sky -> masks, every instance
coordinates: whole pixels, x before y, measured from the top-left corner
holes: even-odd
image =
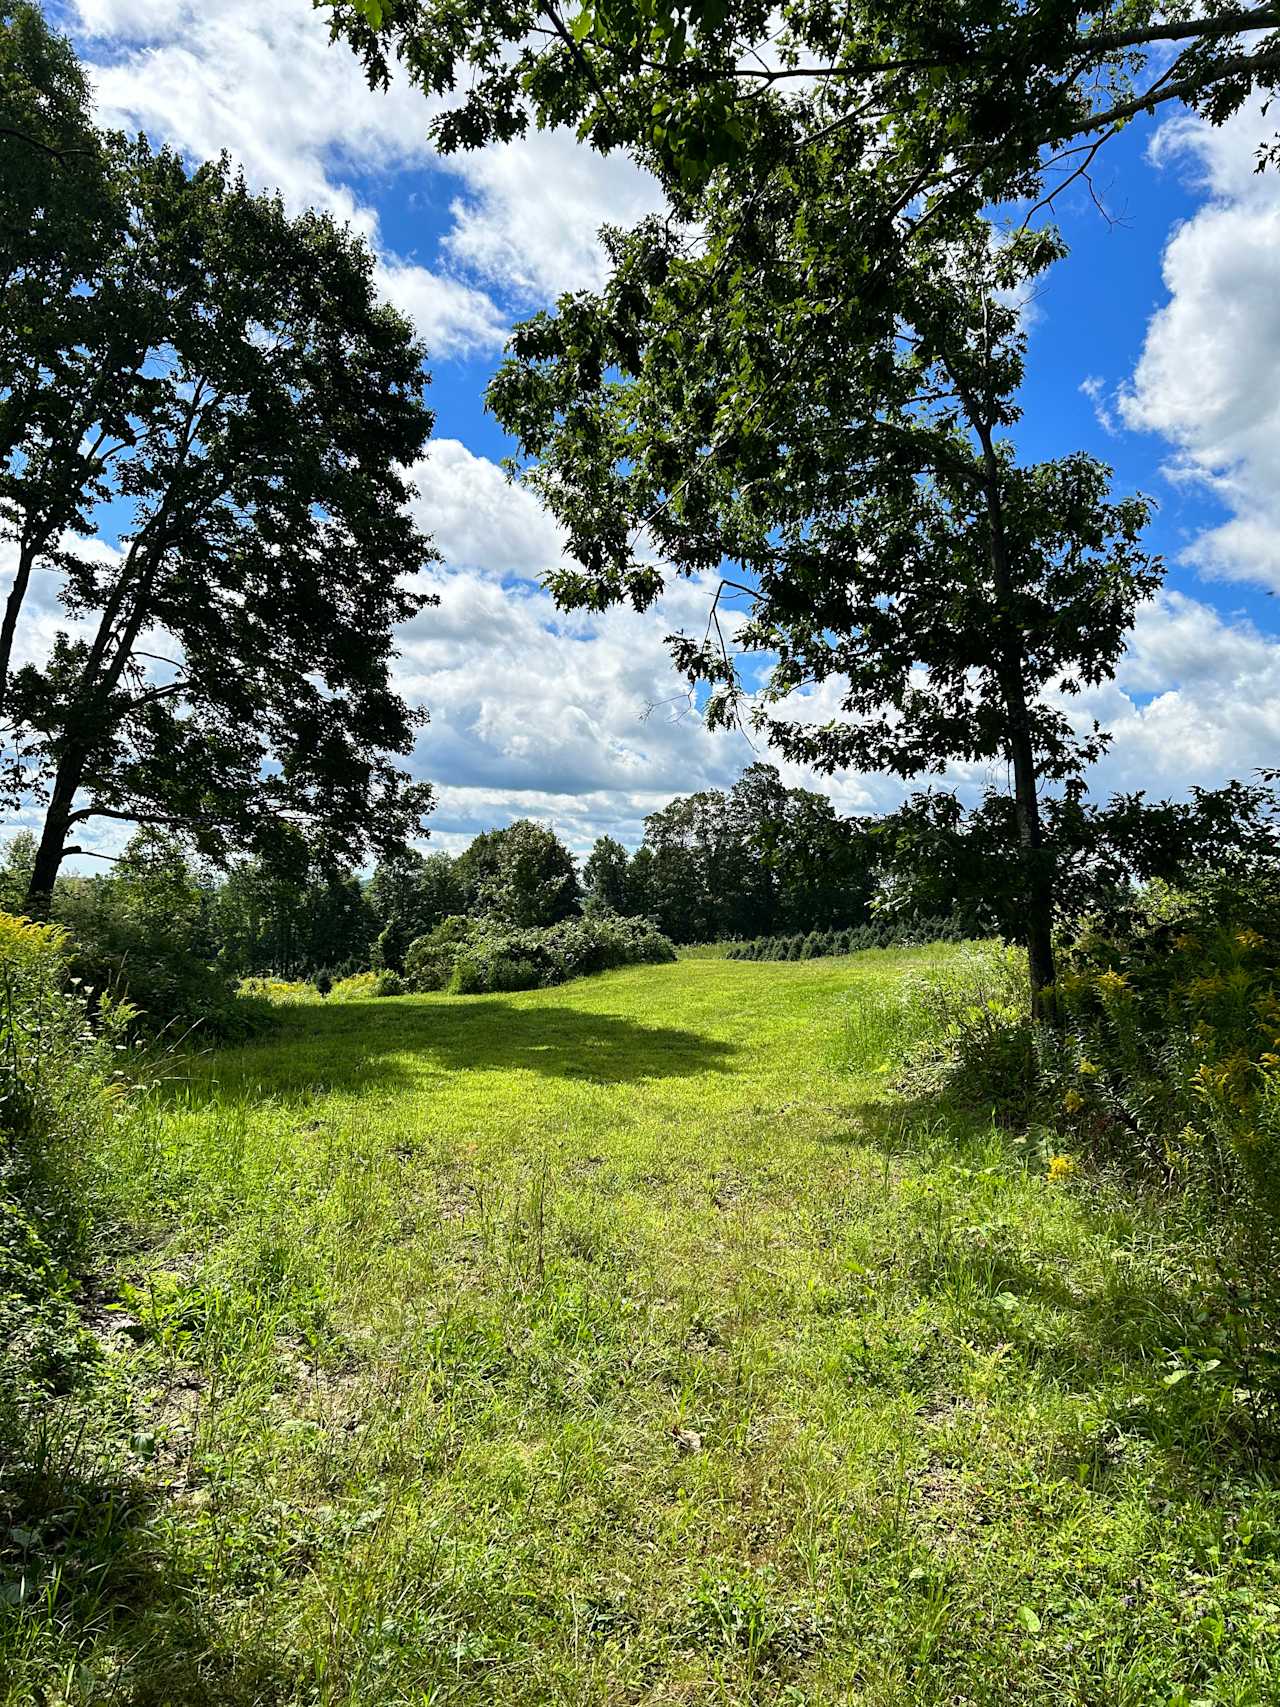
[[[414,322],[429,346],[436,436],[415,476],[418,511],[444,559],[429,581],[441,600],[401,632],[396,673],[402,692],[431,713],[411,765],[438,788],[430,842],[452,852],[479,830],[529,815],[551,822],[578,851],[604,833],[638,844],[645,815],[678,794],[730,784],[748,762],[772,756],[737,733],[710,732],[690,710],[663,647],[668,632],[704,626],[709,590],[696,582],[675,587],[657,612],[562,615],[538,583],[563,550],[555,524],[498,466],[512,447],[483,409],[483,393],[512,324],[566,291],[602,281],[601,224],[629,224],[660,204],[655,185],[622,157],[604,158],[564,134],[544,134],[468,156],[437,157],[427,136],[429,105],[405,86],[377,95],[306,0],[68,0],[49,9],[88,64],[101,120],[175,146],[193,162],[227,150],[255,186],[280,189],[292,210],[319,206],[350,222],[374,247],[381,287]],[[1159,504],[1149,540],[1169,564],[1165,592],[1142,612],[1115,682],[1068,704],[1073,716],[1098,717],[1116,737],[1091,786],[1170,796],[1280,761],[1280,309],[1280,174],[1256,175],[1254,151],[1277,128],[1252,110],[1216,131],[1183,114],[1135,124],[1101,155],[1094,183],[1104,214],[1081,185],[1056,208],[1071,254],[1046,279],[1030,312],[1030,347],[1019,448],[1028,459],[1086,448],[1114,465],[1117,491],[1144,490]],[[783,764],[788,781],[824,788],[843,812],[892,809],[906,789],[892,778],[852,775],[820,780]],[[969,794],[1003,778],[975,768],[948,777]]]

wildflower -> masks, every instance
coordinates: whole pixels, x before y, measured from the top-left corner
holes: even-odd
[[[1235,940],[1238,945],[1247,950],[1255,949],[1263,946],[1265,939],[1261,934],[1250,928],[1243,928],[1235,934]]]
[[[1128,982],[1125,975],[1112,969],[1108,970],[1098,975],[1096,982],[1099,990],[1104,996],[1112,996],[1117,995],[1128,990]]]
[[[1048,1167],[1048,1179],[1057,1181],[1068,1179],[1078,1173],[1079,1165],[1075,1158],[1066,1154],[1056,1154],[1049,1158]]]
[[[1093,1077],[1098,1075],[1100,1069],[1098,1065],[1087,1059],[1081,1058],[1078,1064],[1078,1070],[1081,1075],[1085,1077]]]
[[[1189,933],[1182,933],[1174,939],[1174,947],[1181,951],[1197,951],[1200,947],[1200,943],[1197,937]]]
[[[1068,1090],[1063,1099],[1063,1105],[1068,1113],[1073,1114],[1079,1111],[1084,1105],[1084,1099],[1079,1092],[1073,1088]]]

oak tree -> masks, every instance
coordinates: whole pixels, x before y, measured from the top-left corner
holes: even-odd
[[[1098,149],[1136,115],[1179,101],[1217,125],[1253,99],[1264,105],[1280,83],[1280,10],[1272,0],[1221,0],[1170,8],[1149,0],[948,0],[946,7],[923,7],[900,0],[779,0],[364,0],[314,0],[362,59],[371,82],[385,85],[397,68],[433,100],[433,136],[445,153],[519,136],[531,127],[571,126],[603,151],[625,146],[643,158],[676,193],[725,163],[756,177],[830,139],[905,198],[959,194],[973,205],[1044,192],[1087,172]]]
[[[548,580],[563,606],[651,605],[671,574],[720,580],[706,633],[673,637],[676,662],[709,690],[705,711],[714,724],[750,713],[784,755],[827,771],[848,767],[914,777],[957,763],[1008,765],[1021,851],[1023,922],[1037,1004],[1052,981],[1053,856],[1041,832],[1041,787],[1077,776],[1105,747],[1105,733],[1066,711],[1071,696],[1111,675],[1138,605],[1158,584],[1161,566],[1141,549],[1147,501],[1110,497],[1108,468],[1083,453],[1023,467],[1011,442],[1026,346],[1016,294],[1060,252],[1053,235],[1022,232],[1000,245],[984,221],[953,221],[872,292],[851,297],[840,288],[846,260],[837,238],[845,208],[865,191],[833,153],[825,183],[765,200],[727,185],[706,200],[697,244],[656,219],[612,240],[613,274],[603,291],[570,298],[516,330],[509,359],[491,386],[491,406],[526,454],[526,478],[564,526],[574,564]],[[739,261],[717,301],[707,287],[747,234],[757,262],[748,277]],[[803,694],[818,687],[837,715],[803,716]],[[739,661],[754,654],[770,662],[750,695]]]

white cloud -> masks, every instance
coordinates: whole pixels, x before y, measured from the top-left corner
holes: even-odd
[[[1117,435],[1119,428],[1114,413],[1108,401],[1106,383],[1101,376],[1087,376],[1081,383],[1078,390],[1092,402],[1095,417],[1100,427],[1109,435]]]
[[[601,157],[564,132],[538,132],[516,143],[494,147],[455,162],[471,193],[452,202],[454,225],[444,245],[455,261],[527,302],[544,302],[568,290],[600,286],[605,276],[604,254],[596,235],[604,223],[628,227],[663,205],[656,182],[621,155]]]
[[[1170,300],[1152,317],[1136,372],[1119,397],[1120,415],[1127,426],[1159,432],[1177,448],[1177,458],[1169,473],[1205,484],[1233,514],[1230,521],[1195,540],[1183,558],[1214,577],[1255,581],[1280,589],[1280,386],[1274,380],[1280,369],[1280,175],[1254,171],[1258,146],[1272,134],[1275,124],[1251,109],[1217,130],[1190,118],[1171,122],[1158,132],[1154,152],[1157,161],[1191,161],[1210,199],[1174,232],[1166,247],[1162,269]]]
[[[413,470],[412,477],[420,495],[414,505],[420,524],[430,533],[449,568],[467,568],[499,577],[537,578],[560,561],[563,551],[562,535],[555,521],[528,489],[510,483],[496,463],[472,453],[457,439],[433,439],[426,457]]]
[[[1231,620],[1201,601],[1168,591],[1139,612],[1134,634],[1114,683],[1065,703],[1067,713],[1082,720],[1095,716],[1114,735],[1114,745],[1090,780],[1095,790],[1136,789],[1178,797],[1193,784],[1216,786],[1231,778],[1247,778],[1257,767],[1273,763],[1280,746],[1280,643],[1243,619]]]
[[[604,222],[630,223],[660,203],[654,181],[621,157],[605,159],[561,133],[538,133],[521,142],[440,161],[427,136],[433,105],[402,81],[385,93],[370,91],[356,57],[342,44],[330,44],[326,19],[306,0],[280,0],[269,7],[247,0],[76,0],[80,30],[102,121],[174,145],[191,159],[214,158],[225,149],[256,187],[279,189],[292,210],[316,206],[331,212],[366,237],[380,256],[379,285],[416,323],[434,358],[497,351],[515,314],[569,289],[595,285],[603,278],[603,254],[595,234]],[[411,173],[426,202],[448,203],[450,221],[433,264],[397,251],[382,229],[374,193]]]
[[[379,290],[409,319],[427,344],[428,358],[470,355],[500,350],[507,337],[508,321],[488,296],[458,280],[423,267],[384,257],[374,272]]]
[[[100,115],[104,122],[175,146],[191,159],[214,158],[225,149],[257,188],[279,189],[290,209],[321,208],[350,224],[379,252],[378,282],[387,295],[414,321],[434,358],[500,349],[509,321],[486,292],[444,270],[433,270],[397,254],[383,240],[378,212],[347,179],[426,170],[436,162],[427,135],[429,109],[419,94],[403,84],[382,95],[371,91],[353,54],[329,43],[325,18],[304,0],[263,7],[250,0],[219,0],[200,6],[141,0],[77,0]]]

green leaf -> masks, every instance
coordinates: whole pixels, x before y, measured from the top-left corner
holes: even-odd
[[[1016,1616],[1019,1623],[1029,1634],[1036,1635],[1041,1631],[1042,1626],[1040,1617],[1031,1606],[1024,1604],[1018,1607]]]

